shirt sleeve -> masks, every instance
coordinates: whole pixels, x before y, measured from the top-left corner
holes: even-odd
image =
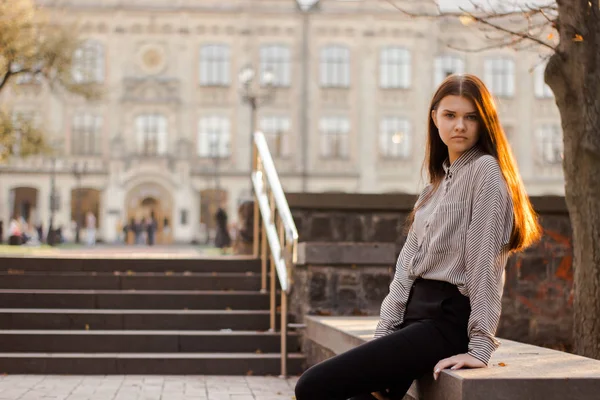
[[[504,283],[503,275],[509,254],[508,244],[511,236],[513,224],[513,204],[504,179],[496,160],[491,158],[482,160],[479,170],[474,179],[475,196],[473,201],[471,219],[466,236],[465,258],[466,270],[466,287],[470,300],[471,310],[468,326],[469,341],[468,353],[487,365],[492,354],[500,345],[495,336],[501,312],[501,301]]]
[[[380,313],[380,319],[376,328],[374,336],[376,338],[384,336],[393,333],[403,321],[408,295],[407,289],[403,283],[409,281],[406,270],[403,267],[405,260],[412,257],[415,253],[418,246],[418,239],[414,229],[414,222],[409,231],[406,240],[397,260],[394,277],[391,282],[389,292],[382,303]],[[427,186],[421,193],[416,203],[419,204],[431,186]]]

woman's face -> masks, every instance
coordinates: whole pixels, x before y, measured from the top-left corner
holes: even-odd
[[[479,131],[480,125],[479,118],[474,105],[470,100],[462,96],[448,95],[441,100],[437,108],[432,111],[432,118],[439,132],[440,138],[448,148],[449,158],[450,163],[453,163],[459,156],[473,147],[477,142],[479,138]]]

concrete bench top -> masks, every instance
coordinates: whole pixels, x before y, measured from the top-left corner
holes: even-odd
[[[483,369],[445,370],[440,374],[440,378],[436,383],[429,374],[413,384],[409,392],[409,398],[426,400],[475,399],[498,400],[520,399],[567,400],[600,399],[600,361],[562,352],[499,338],[501,346],[493,355],[488,367]],[[337,354],[341,353],[372,339],[378,317],[328,317],[306,316],[306,334],[307,338]]]

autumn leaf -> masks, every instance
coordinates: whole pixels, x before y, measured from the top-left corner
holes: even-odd
[[[128,275],[134,275],[134,272],[131,270],[127,270],[126,273]]]
[[[246,374],[248,376],[252,376],[253,375],[253,371],[252,370],[248,370]]]
[[[463,15],[459,17],[459,20],[462,25],[467,26],[475,22],[475,19],[471,16],[467,15]]]
[[[88,331],[90,329],[89,324],[85,324],[85,330]]]
[[[228,311],[232,311],[232,308],[230,307],[226,307],[226,309],[224,310]]]
[[[553,33],[549,33],[547,37],[548,40],[552,40],[554,38],[554,34]]]
[[[501,362],[497,364],[499,365],[497,366],[504,367],[507,365],[505,363]]]
[[[575,34],[574,38],[573,39],[574,42],[583,42],[584,39],[583,39],[582,35],[579,34]]]
[[[9,275],[20,275],[24,274],[24,270],[19,270],[9,269],[8,272]]]
[[[258,349],[254,352],[257,354],[262,354],[262,353],[261,349]]]
[[[165,275],[167,276],[171,276],[175,273],[173,271],[169,270],[165,272]]]

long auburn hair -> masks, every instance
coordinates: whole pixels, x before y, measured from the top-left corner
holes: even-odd
[[[445,176],[443,164],[449,155],[447,146],[441,140],[438,129],[433,120],[432,111],[437,109],[442,99],[450,95],[461,96],[471,101],[476,109],[480,123],[479,130],[479,138],[476,144],[482,151],[494,157],[498,162],[513,202],[514,212],[514,222],[509,245],[509,251],[520,251],[537,241],[541,235],[541,229],[519,173],[511,150],[499,120],[495,103],[491,94],[482,81],[476,76],[469,74],[451,75],[443,81],[433,96],[429,110],[428,136],[423,169],[427,170],[430,184],[432,188],[415,207],[408,219],[408,227],[413,223],[415,214],[429,199],[439,187]]]

